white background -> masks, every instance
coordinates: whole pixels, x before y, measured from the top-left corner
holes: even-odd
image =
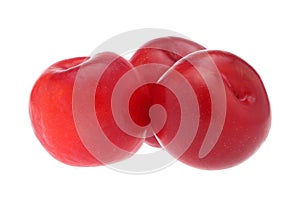
[[[300,138],[299,123],[299,90],[300,82],[299,73],[299,55],[300,37],[299,24],[300,14],[297,1],[288,0],[282,1],[215,1],[211,0],[199,1],[128,1],[61,1],[6,0],[0,2],[0,55],[1,61],[0,82],[1,101],[0,108],[0,162],[0,199],[133,199],[278,199],[299,199],[299,167]],[[28,101],[31,88],[42,71],[52,63],[66,58],[89,55],[93,49],[104,41],[117,34],[134,29],[148,27],[169,29],[183,34],[210,49],[220,49],[233,52],[249,62],[260,74],[268,92],[272,107],[272,127],[268,138],[256,154],[242,164],[231,169],[219,171],[203,171],[189,167],[178,162],[165,170],[153,174],[141,175],[131,175],[115,172],[105,167],[89,168],[80,168],[67,166],[56,161],[44,150],[35,137],[31,128],[28,112]]]

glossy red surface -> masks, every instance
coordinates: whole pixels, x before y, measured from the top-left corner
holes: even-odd
[[[197,43],[190,40],[178,37],[168,37],[164,37],[155,39],[148,42],[138,49],[129,61],[136,67],[146,64],[161,64],[170,67],[176,62],[183,57],[193,52],[200,50],[204,50],[206,48],[201,45]],[[147,137],[145,141],[148,144],[154,147],[160,147],[160,145],[154,136],[150,137]],[[160,132],[155,134],[161,134]],[[159,79],[160,77],[156,78]]]
[[[114,123],[110,121],[106,127],[107,120],[111,118],[111,113],[106,110],[110,108],[108,100],[103,104],[103,100],[109,98],[110,88],[106,91],[101,89],[111,87],[111,77],[118,77],[133,67],[124,59],[112,53],[102,53],[91,59],[87,57],[82,57],[69,59],[58,62],[49,67],[39,78],[36,82],[32,90],[30,98],[30,116],[35,134],[46,150],[56,159],[66,164],[77,166],[96,166],[119,161],[129,157],[133,153],[137,151],[142,144],[143,140],[129,135],[116,128]],[[93,141],[96,143],[88,144],[89,147],[93,145],[93,149],[88,149],[87,145],[83,144],[82,139],[93,137],[92,133],[85,132],[80,134],[78,132],[77,126],[90,123],[88,118],[84,119],[76,124],[74,118],[73,97],[74,85],[76,77],[79,71],[88,68],[105,65],[108,61],[112,61],[109,65],[97,87],[95,105],[89,105],[83,99],[80,103],[80,109],[77,113],[78,116],[87,112],[87,108],[91,106],[95,107],[95,111],[100,126],[104,126],[104,132],[112,144],[129,153],[123,154],[111,148],[103,148],[100,141]],[[79,90],[83,96],[89,90],[88,85],[91,78],[92,74],[85,74],[85,77],[77,77],[80,84],[86,87]],[[99,152],[106,156],[104,163],[94,156]],[[96,126],[91,129],[97,128]]]

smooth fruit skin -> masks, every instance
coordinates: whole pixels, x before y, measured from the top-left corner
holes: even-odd
[[[200,118],[198,131],[192,143],[189,147],[183,154],[176,148],[168,148],[168,143],[174,138],[174,132],[172,131],[159,135],[161,142],[166,148],[167,151],[184,163],[197,168],[213,170],[228,168],[236,165],[242,162],[251,156],[261,145],[265,140],[268,134],[271,123],[271,112],[269,100],[263,82],[257,73],[250,65],[240,58],[230,53],[222,51],[203,51],[190,54],[179,61],[171,68],[182,74],[189,82],[193,87],[198,99]],[[214,62],[222,77],[225,89],[226,99],[226,114],[223,129],[216,143],[208,154],[202,158],[199,157],[199,152],[208,128],[209,123],[211,119],[211,109],[212,105],[209,90],[202,76],[214,75],[215,71],[206,70],[199,74],[189,60],[197,60],[198,65],[204,64],[209,59]],[[167,72],[163,77],[162,81],[169,78]],[[168,99],[168,94],[159,96]],[[192,118],[188,120],[196,120]],[[187,132],[186,134],[192,134]]]
[[[101,147],[101,142],[95,143],[93,151],[101,151],[102,154],[107,155],[107,159],[104,163],[95,157],[86,147],[83,143],[76,127],[72,104],[74,100],[73,97],[74,84],[78,71],[83,68],[88,68],[93,65],[102,64],[108,60],[115,60],[109,66],[105,72],[107,77],[120,76],[124,73],[132,68],[131,64],[116,54],[110,53],[101,53],[92,58],[84,57],[72,58],[55,63],[46,70],[44,72],[35,83],[31,93],[29,108],[32,125],[36,136],[47,151],[56,159],[66,164],[74,166],[97,166],[116,162],[125,159],[133,153],[137,151],[144,141],[139,138],[131,136],[115,128],[114,125],[106,121],[106,127],[105,132],[110,141],[119,148],[130,154],[120,154],[113,149],[106,149]],[[104,119],[110,117],[110,114],[101,112],[103,108],[96,100],[94,106],[100,126]],[[112,83],[105,80],[98,84],[98,88],[104,88]],[[98,89],[95,95],[98,99],[107,95]],[[89,81],[89,75],[85,75],[88,76],[81,79],[81,84]],[[85,113],[85,106],[89,106],[82,102],[82,108],[80,112]],[[88,133],[83,133],[85,138],[94,137]],[[84,91],[90,88],[83,88]]]
[[[136,67],[146,64],[161,64],[170,67],[176,62],[183,57],[193,52],[200,50],[204,50],[206,48],[201,45],[197,43],[187,39],[173,36],[163,37],[152,40],[146,43],[141,47],[137,50],[130,60],[131,63]],[[147,137],[145,141],[148,144],[154,147],[161,147],[157,140],[154,136],[151,137]],[[147,88],[144,88],[144,94],[146,92]],[[160,132],[155,134],[161,134]],[[145,110],[147,109],[145,106]],[[160,77],[156,78],[159,79]]]
[[[138,66],[143,64],[156,63],[165,65],[170,67],[177,61],[183,57],[193,52],[200,50],[204,50],[206,48],[201,45],[190,40],[183,38],[171,36],[167,37],[163,37],[152,40],[146,43],[137,50],[130,60],[130,61],[134,66]]]

